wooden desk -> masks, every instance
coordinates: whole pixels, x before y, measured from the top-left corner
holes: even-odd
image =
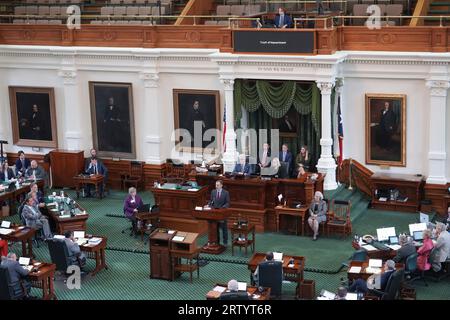
[[[199,185],[208,186],[210,192],[215,188],[215,181],[219,179],[223,180],[225,189],[230,192],[230,208],[228,209],[231,213],[228,222],[230,225],[238,220],[239,216],[256,226],[256,232],[277,231],[275,208],[278,204],[277,196],[282,193],[288,201],[298,201],[302,203],[309,204],[313,199],[315,191],[319,191],[323,192],[323,186],[324,176],[320,173],[316,181],[300,179],[277,179],[265,180],[258,177],[239,177],[241,178],[218,176],[211,176],[207,174],[198,173],[195,178]]]
[[[176,230],[180,230],[188,232],[193,232],[203,234],[207,232],[207,225],[205,221],[199,221],[192,216],[192,212],[196,206],[202,206],[206,203],[208,195],[208,187],[202,187],[197,191],[191,191],[175,189],[153,188],[150,189],[155,198],[155,203],[159,205],[160,209],[160,227],[168,228]]]
[[[4,189],[4,191],[0,192],[0,203],[4,201],[9,201],[11,206],[11,212],[15,212],[16,206],[15,207],[16,201],[20,201],[19,197],[20,198],[25,195],[29,193],[31,189],[30,188],[31,182],[29,181],[21,184],[20,187],[12,191],[7,191],[7,189]],[[36,181],[37,184],[39,189],[45,194],[44,191],[44,187],[45,183],[44,180],[40,179]]]
[[[79,199],[80,190],[84,187],[82,186],[88,184],[95,186],[96,192],[99,199],[103,199],[103,189],[104,177],[101,175],[93,175],[89,176],[83,175],[73,176],[73,184],[75,185],[76,189],[77,199]]]
[[[298,221],[297,219],[300,218],[301,232],[302,237],[304,234],[304,227],[306,219],[306,216],[308,212],[308,208],[307,206],[303,206],[299,208],[291,208],[284,206],[278,206],[276,207],[275,208],[276,216],[277,228],[277,232],[279,232],[280,228],[280,216],[283,215],[287,215],[295,217],[296,219],[296,235],[298,235]]]
[[[247,249],[250,245],[252,248],[252,253],[256,252],[255,251],[255,225],[251,224],[239,225],[235,222],[229,229],[231,233],[232,255],[234,255],[234,246],[239,247],[240,251],[243,246],[245,249],[245,255],[247,255]],[[252,239],[249,239],[249,234],[252,234]],[[244,240],[239,240],[242,234]],[[236,234],[238,237],[235,237]]]
[[[144,237],[144,235],[147,231],[152,230],[147,228],[147,221],[151,222],[152,226],[158,226],[159,214],[160,213],[142,212],[136,214],[136,218],[138,222],[137,225],[138,230],[137,230],[141,235],[141,241],[143,241]]]
[[[382,250],[376,249],[378,250],[371,251],[367,251],[367,255],[369,259],[381,259],[384,261],[391,259],[396,256],[397,252],[396,250],[391,250],[393,249],[387,250]],[[352,241],[352,247],[356,250],[357,250],[361,249],[360,245],[356,241]]]
[[[349,265],[348,269],[347,274],[349,280],[354,280],[360,278],[367,280],[374,273],[367,273],[366,270],[369,264],[369,261],[351,261]],[[349,271],[351,267],[361,267],[361,272],[359,273],[349,273],[348,271]],[[396,263],[395,266],[395,270],[403,269],[405,267],[403,263]],[[382,274],[384,271],[384,264],[382,268]]]
[[[287,255],[283,254],[283,270],[284,280],[295,282],[297,283],[296,292],[299,292],[300,285],[304,279],[305,257],[299,256]],[[266,254],[264,253],[255,253],[251,258],[248,263],[248,268],[250,271],[250,278],[253,283],[253,276],[252,276],[259,264],[265,260]],[[292,268],[288,266],[292,257],[294,260],[294,265]]]
[[[250,298],[250,300],[256,300],[261,301],[270,300],[270,296],[271,288],[264,288],[263,292],[259,292],[257,287],[253,286],[247,286],[247,292]],[[218,300],[220,299],[220,295],[221,293],[217,291],[214,291],[214,288],[218,287],[227,288],[227,284],[216,284],[213,289],[209,291],[206,295],[206,299],[209,300]],[[256,299],[255,297],[256,294]]]
[[[197,271],[197,275],[199,278],[199,259],[200,249],[197,244],[198,233],[193,233],[177,231],[175,235],[170,243],[170,252],[172,263],[172,279],[174,279],[177,273],[190,272],[190,281],[192,284],[192,276],[193,272]],[[184,264],[182,263],[182,259],[188,260],[188,263]],[[193,263],[193,259],[196,259],[196,263]],[[178,237],[182,237],[182,240],[177,238]]]
[[[86,253],[87,258],[94,259],[95,259],[96,263],[96,267],[95,268],[91,273],[92,276],[94,276],[100,271],[103,269],[108,269],[108,267],[106,263],[105,251],[107,243],[107,238],[103,236],[93,236],[98,238],[102,238],[102,241],[98,244],[92,245],[94,244],[86,244],[79,247],[81,251]]]
[[[76,186],[72,177],[84,171],[84,151],[78,151],[57,149],[53,150],[49,153],[50,157],[51,170],[52,178],[52,187],[74,187]]]
[[[51,218],[55,224],[56,228],[56,233],[62,235],[67,231],[86,231],[87,227],[86,224],[90,214],[79,214],[72,217],[61,217],[58,212],[51,211],[47,207],[46,210],[42,210],[44,214],[45,214]],[[81,212],[85,212],[84,211],[78,204],[78,208]]]
[[[420,202],[422,198],[425,181],[423,176],[400,174],[375,173],[370,177],[372,188],[372,206],[377,209],[396,211],[417,212],[420,206]],[[385,190],[394,189],[394,188],[399,190],[400,195],[409,198],[406,202],[395,201],[395,200],[380,201],[375,192],[377,190]]]
[[[222,245],[220,243],[218,228],[219,222],[227,219],[230,213],[229,213],[228,209],[210,209],[201,211],[193,210],[192,216],[199,220],[208,222],[208,243],[202,247],[202,252],[213,254],[221,254],[226,248]]]
[[[36,232],[37,231],[33,228],[17,225],[11,227],[11,229],[14,229],[15,231],[8,235],[1,235],[2,239],[12,242],[22,242],[22,256],[27,257],[33,258],[33,253],[32,246],[33,238]]]
[[[42,289],[42,299],[45,300],[52,300],[50,299],[56,300],[57,298],[54,291],[54,275],[56,268],[56,264],[47,263],[43,263],[37,267],[37,271],[30,271],[29,276],[32,286],[33,287]]]

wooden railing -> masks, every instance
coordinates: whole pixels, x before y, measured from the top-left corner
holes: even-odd
[[[351,159],[347,159],[343,161],[343,162],[339,171],[338,179],[341,183],[345,184],[350,188],[357,188],[357,189],[370,197],[372,196],[372,190],[370,178],[373,174],[373,172],[355,160]]]

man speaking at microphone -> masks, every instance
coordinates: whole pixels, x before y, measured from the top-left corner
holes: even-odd
[[[223,188],[223,184],[222,180],[216,180],[216,187],[211,193],[211,198],[209,204],[213,209],[229,208],[230,203],[230,199],[229,192]],[[227,247],[228,237],[227,220],[219,222],[219,228],[222,228],[222,233],[223,245]]]

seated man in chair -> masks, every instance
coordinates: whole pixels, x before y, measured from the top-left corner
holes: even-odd
[[[348,292],[354,292],[366,294],[370,289],[378,289],[384,291],[389,280],[395,270],[395,262],[392,260],[386,260],[384,267],[384,272],[380,274],[374,274],[367,279],[367,281],[360,278],[355,280],[350,286]],[[373,287],[376,282],[375,277],[380,277],[380,288],[375,288]]]
[[[29,271],[21,266],[17,260],[16,254],[11,251],[3,261],[2,260],[1,266],[8,269],[10,281],[9,285],[14,290],[14,296],[19,296],[28,297],[31,288],[31,284],[28,279]]]
[[[257,286],[270,287],[272,290],[271,295],[281,295],[281,289],[283,278],[283,269],[281,261],[275,261],[274,258],[273,252],[267,252],[265,260],[259,263],[259,264],[253,275],[253,278]]]
[[[73,233],[70,231],[66,231],[65,233],[65,237],[64,241],[66,244],[68,250],[70,262],[70,265],[77,265],[81,268],[85,266],[86,262],[86,258],[84,254],[85,253],[82,253],[78,244],[74,241],[73,237]]]

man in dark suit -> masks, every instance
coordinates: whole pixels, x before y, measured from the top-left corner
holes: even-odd
[[[85,164],[85,173],[91,175],[101,175],[104,177],[103,186],[101,186],[100,191],[102,193],[107,180],[107,175],[108,171],[106,167],[103,163],[98,157],[97,159],[97,154],[96,150],[92,148],[90,151],[91,155],[91,157],[86,159]],[[90,197],[91,195],[91,190],[93,186],[89,184],[85,186],[86,197]]]
[[[211,198],[209,204],[212,208],[218,209],[223,208],[229,208],[230,204],[230,198],[229,194],[227,190],[223,189],[223,184],[222,180],[216,180],[216,188],[211,193]],[[227,220],[223,220],[225,221],[220,222],[218,227],[222,229],[222,235],[223,243],[226,247],[228,241],[228,237]]]
[[[8,269],[10,280],[10,286],[14,290],[15,294],[19,296],[22,292],[24,296],[28,296],[31,288],[31,284],[28,280],[29,271],[22,267],[17,260],[16,253],[10,252],[5,260],[3,260],[1,266]]]
[[[40,166],[39,166],[37,161],[32,159],[30,167],[26,170],[25,174],[25,178],[35,180],[43,179],[46,183],[47,175],[47,174],[45,170]]]
[[[293,163],[293,158],[292,154],[289,150],[287,144],[283,144],[282,147],[282,149],[279,154],[279,160],[282,162],[286,163],[286,164],[288,168],[288,175],[290,176],[292,175]]]
[[[221,293],[219,300],[249,300],[249,297],[247,291],[238,291],[239,286],[237,281],[233,279],[228,282],[228,285],[227,290]]]
[[[235,166],[235,167],[233,171],[234,174],[239,174],[248,175],[252,173],[251,170],[250,164],[248,163],[247,163],[245,154],[241,154],[239,157],[239,161]]]
[[[275,18],[275,27],[278,28],[291,28],[292,26],[292,20],[290,16],[286,14],[285,9],[281,7],[278,9],[278,13]]]
[[[7,161],[5,161],[1,166],[0,178],[0,182],[5,182],[15,178],[14,172],[13,171],[9,166]]]
[[[369,277],[366,281],[360,278],[356,280],[351,284],[349,288],[349,292],[360,292],[364,294],[368,292],[368,287],[372,287],[375,282],[375,277],[380,277],[380,288],[375,288],[384,291],[390,278],[395,270],[395,262],[392,260],[386,260],[384,267],[384,272],[380,274],[375,274]]]
[[[15,170],[16,170],[15,174],[19,177],[24,175],[26,171],[31,165],[31,164],[30,160],[26,158],[24,153],[23,151],[19,151],[18,154],[19,158],[16,160],[15,165]]]
[[[399,243],[401,247],[402,248],[398,249],[397,254],[393,259],[394,262],[399,263],[405,263],[408,256],[412,254],[416,253],[416,249],[413,243],[412,238],[405,235],[400,235],[399,238]]]
[[[32,111],[29,121],[30,126],[33,139],[38,140],[48,140],[49,138],[47,130],[46,131],[48,124],[47,125],[44,117],[40,111],[38,106],[37,104],[33,104]]]
[[[380,130],[378,143],[381,147],[385,149],[389,149],[391,142],[391,138],[395,131],[396,117],[395,113],[390,108],[389,102],[385,102],[384,108],[381,112],[380,122],[379,127]]]

